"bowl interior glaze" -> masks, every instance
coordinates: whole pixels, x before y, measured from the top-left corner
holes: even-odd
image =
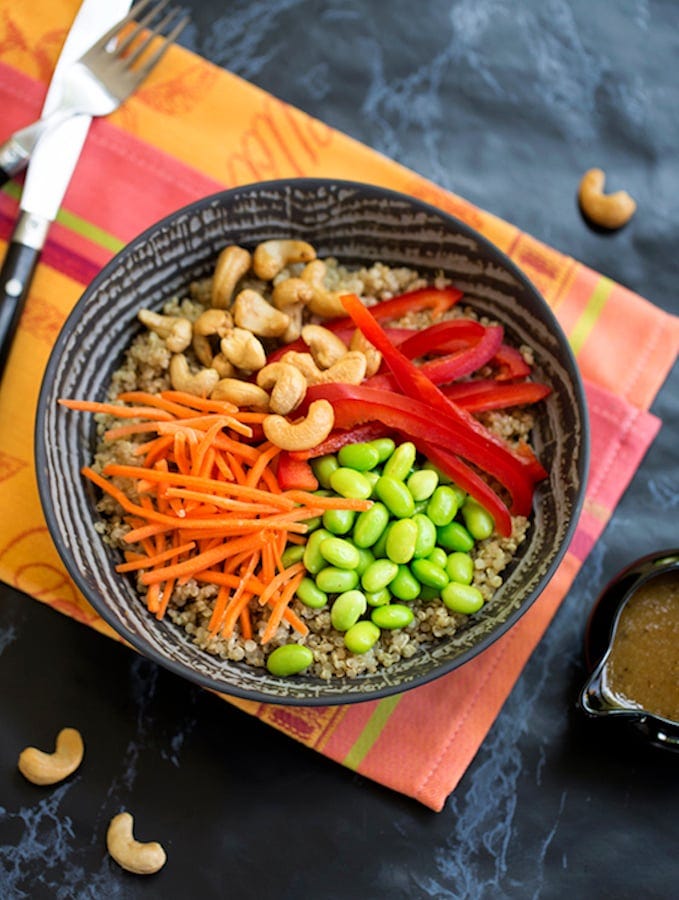
[[[41,390],[36,428],[36,462],[41,499],[51,534],[70,575],[98,613],[133,646],[167,668],[208,688],[253,700],[304,705],[345,703],[377,698],[425,683],[470,660],[513,625],[536,598],[566,550],[583,499],[588,459],[588,425],[582,384],[564,334],[541,295],[504,254],[473,230],[440,210],[401,194],[358,183],[303,179],[255,184],[209,196],[159,222],[133,241],[111,261],[86,290],[62,329],[50,359]],[[535,357],[534,377],[554,388],[540,412],[534,438],[535,449],[551,476],[536,491],[532,524],[525,543],[494,598],[453,637],[444,638],[384,671],[328,682],[302,675],[286,681],[242,664],[220,660],[191,644],[187,635],[167,620],[157,624],[137,597],[132,579],[118,575],[113,568],[119,560],[102,542],[93,527],[98,519],[95,492],[78,472],[91,459],[95,438],[93,417],[73,414],[56,405],[59,397],[104,399],[111,377],[138,328],[136,313],[142,307],[157,308],[195,279],[210,275],[219,251],[230,242],[253,248],[260,240],[278,237],[300,238],[312,242],[320,256],[336,256],[344,264],[382,263],[415,267],[424,274],[443,271],[463,290],[470,305],[504,324],[508,343],[532,347]]]

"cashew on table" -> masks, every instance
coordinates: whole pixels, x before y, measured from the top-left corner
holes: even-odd
[[[592,222],[604,228],[615,229],[622,227],[630,220],[636,209],[636,201],[625,191],[620,191],[610,194],[603,193],[605,182],[605,174],[603,170],[594,168],[587,171],[581,180],[579,188],[579,201],[583,212]]]
[[[133,836],[134,819],[129,813],[123,812],[113,817],[109,825],[106,839],[108,852],[115,861],[125,870],[135,874],[154,874],[162,868],[166,861],[166,853],[160,843],[154,841],[146,843],[136,841]]]
[[[79,767],[84,755],[84,745],[81,735],[75,728],[63,728],[57,736],[55,751],[49,754],[34,747],[28,747],[21,752],[18,762],[18,768],[27,780],[37,785],[51,785],[63,780],[70,775]]]

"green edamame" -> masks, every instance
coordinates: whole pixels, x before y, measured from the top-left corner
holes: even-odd
[[[326,539],[332,537],[332,533],[322,528],[312,533],[306,543],[302,560],[306,569],[310,574],[315,575],[326,566],[326,561],[320,552],[320,543]]]
[[[312,470],[318,481],[321,486],[326,489],[330,488],[330,475],[339,467],[339,463],[335,455],[330,454],[318,457],[310,461]]]
[[[390,585],[399,572],[399,568],[397,564],[387,559],[376,559],[365,571],[361,578],[361,584],[364,590],[368,592],[376,592]]]
[[[427,506],[427,514],[432,521],[437,526],[444,526],[450,523],[454,519],[459,507],[459,499],[455,491],[449,485],[440,485],[434,492]]]
[[[420,594],[421,585],[413,575],[407,565],[400,565],[396,575],[389,585],[390,592],[396,597],[401,600],[408,601],[415,600]]]
[[[366,599],[363,593],[358,590],[349,590],[340,594],[335,600],[331,608],[330,614],[332,627],[339,631],[347,631],[355,624],[365,612],[367,607]]]
[[[406,441],[397,446],[394,451],[384,464],[383,469],[383,476],[392,478],[398,481],[405,481],[412,469],[416,456],[416,450],[415,446],[412,442]]]
[[[371,550],[367,548],[356,548],[359,555],[359,562],[355,569],[360,578],[371,563],[375,561],[375,557]]]
[[[360,442],[362,443],[347,444],[339,450],[337,456],[340,466],[350,468],[361,472],[365,472],[374,468],[380,461],[378,449],[372,444],[368,442]]]
[[[440,567],[445,569],[447,563],[448,557],[444,549],[440,547],[434,547],[430,554],[428,554],[426,558],[431,562]]]
[[[304,555],[306,546],[305,544],[288,544],[286,547],[281,556],[281,561],[286,568],[297,562],[301,561]]]
[[[448,555],[445,565],[446,571],[451,581],[463,584],[469,584],[473,581],[474,565],[472,558],[466,553],[456,551]]]
[[[411,571],[420,583],[436,588],[440,590],[448,584],[449,578],[447,574],[443,568],[436,565],[428,559],[415,559],[411,564]]]
[[[346,631],[344,637],[344,643],[346,648],[352,653],[361,654],[366,652],[372,648],[380,637],[380,630],[371,620],[365,620],[357,622]]]
[[[388,558],[394,562],[400,564],[409,563],[415,552],[418,535],[418,525],[412,518],[403,518],[394,522],[390,528],[386,540],[385,550]]]
[[[327,594],[318,588],[314,581],[309,577],[305,576],[301,581],[296,590],[296,595],[302,603],[308,607],[315,609],[323,608],[327,604],[328,600]]]
[[[421,469],[412,473],[407,480],[407,486],[416,503],[427,500],[431,497],[438,485],[439,481],[438,474],[433,470]]]
[[[354,570],[346,569],[341,569],[333,566],[329,566],[320,570],[316,575],[315,581],[316,585],[320,590],[330,594],[346,592],[356,588],[359,582],[359,578],[357,574]]]
[[[353,469],[346,467],[340,467],[332,472],[329,479],[332,490],[343,497],[357,499],[367,499],[370,495],[372,491],[372,484],[362,473]]]
[[[438,545],[449,551],[455,551],[468,552],[474,547],[474,539],[462,524],[455,521],[437,529],[437,541]]]
[[[371,615],[371,621],[380,628],[392,630],[406,627],[414,620],[414,614],[410,608],[402,604],[389,604],[391,605],[377,607],[372,610]]]
[[[300,644],[292,643],[278,647],[271,652],[267,659],[267,668],[270,673],[276,676],[285,677],[299,673],[308,667],[313,661],[313,655],[310,649]]]
[[[492,535],[494,530],[494,520],[491,514],[476,501],[468,497],[463,504],[461,510],[462,516],[467,529],[474,539],[479,541],[486,539]]]
[[[484,600],[480,590],[472,585],[461,584],[456,582],[451,582],[441,591],[441,596],[446,607],[455,612],[466,614],[472,614],[478,611],[482,607]]]
[[[391,594],[388,588],[383,588],[374,592],[365,592],[366,601],[369,607],[376,607],[385,605],[389,603],[391,599]]]
[[[319,546],[319,550],[326,562],[333,566],[343,569],[356,569],[360,561],[360,557],[358,549],[351,542],[339,537],[329,537],[322,541]]]
[[[361,548],[365,548],[373,546],[382,534],[386,527],[389,521],[389,512],[384,504],[378,501],[374,503],[371,508],[362,512],[357,516],[353,531],[353,540],[356,545]]]
[[[414,554],[415,558],[427,557],[435,550],[437,537],[436,527],[426,515],[417,513],[412,517],[417,527],[417,535]]]
[[[383,475],[378,481],[375,486],[375,493],[384,504],[394,517],[399,518],[411,517],[414,512],[414,501],[407,487],[404,482],[388,476]]]
[[[392,454],[395,449],[395,442],[390,438],[378,438],[370,442],[370,445],[378,452],[378,464],[385,462]]]
[[[355,511],[343,509],[333,509],[324,512],[322,522],[324,529],[336,535],[344,535],[351,531],[356,517]]]

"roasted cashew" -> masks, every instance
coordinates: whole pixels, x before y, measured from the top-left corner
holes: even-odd
[[[303,340],[307,345],[318,367],[322,369],[328,369],[337,362],[346,354],[348,349],[342,340],[330,330],[320,325],[308,324],[303,327],[301,335]]]
[[[251,289],[245,289],[238,294],[233,305],[233,314],[236,325],[262,337],[278,337],[285,332],[290,322],[288,315],[276,309],[256,291]]]
[[[135,874],[153,874],[159,871],[164,865],[167,858],[163,847],[157,842],[142,843],[135,840],[133,836],[134,819],[129,813],[123,812],[113,817],[109,825],[106,838],[108,852],[115,861],[125,870]]]
[[[150,330],[154,332],[164,339],[168,350],[174,353],[180,353],[188,347],[192,339],[192,324],[186,317],[163,315],[148,309],[140,309],[137,314],[138,319]]]
[[[256,371],[262,368],[266,363],[266,354],[264,348],[258,338],[247,329],[239,328],[234,328],[220,341],[220,349],[225,359],[238,369],[245,371]]]
[[[620,191],[610,194],[604,194],[605,174],[603,170],[594,168],[587,171],[581,180],[579,188],[579,201],[584,214],[594,223],[605,228],[612,229],[620,228],[630,220],[636,209],[636,201],[625,191]]]
[[[199,316],[193,325],[193,349],[202,364],[208,367],[213,366],[213,359],[217,351],[213,344],[215,338],[220,339],[225,336],[233,327],[233,321],[230,314],[226,310],[213,308],[207,310]]]
[[[346,311],[340,301],[341,292],[328,290],[324,282],[326,271],[326,265],[324,261],[315,259],[304,268],[301,277],[311,288],[314,294],[308,305],[311,312],[323,318],[331,318],[346,315]]]
[[[63,780],[75,771],[81,763],[84,752],[84,745],[80,733],[74,728],[64,728],[57,735],[55,751],[49,754],[30,746],[21,752],[18,761],[18,768],[27,780],[37,785],[51,785]]]
[[[326,439],[332,429],[334,422],[334,414],[332,406],[327,400],[321,399],[310,404],[306,417],[298,422],[292,423],[280,415],[268,415],[262,422],[265,437],[275,445],[289,451],[306,450],[311,449]]]
[[[257,383],[263,389],[270,392],[270,398],[269,407],[272,412],[282,415],[287,415],[298,406],[305,396],[307,388],[307,382],[300,370],[289,364],[279,361],[267,365],[258,372]]]
[[[350,351],[357,351],[362,353],[366,359],[366,368],[365,377],[368,378],[375,374],[380,368],[382,360],[382,354],[367,339],[359,329],[356,329],[352,336],[349,347]]]
[[[176,390],[207,398],[221,377],[215,368],[205,368],[195,373],[191,372],[186,356],[180,353],[172,356],[170,362],[169,371],[172,387]]]
[[[235,378],[226,377],[220,380],[213,389],[210,395],[212,399],[229,401],[240,408],[249,407],[256,410],[269,411],[269,395],[260,387],[252,383]]]
[[[211,302],[213,307],[224,309],[228,307],[238,282],[249,270],[251,262],[251,254],[243,248],[236,245],[229,245],[221,251],[217,260],[212,280]]]
[[[305,305],[313,298],[313,292],[311,288],[302,278],[294,277],[290,277],[283,280],[274,285],[272,293],[272,303],[277,309],[288,312],[288,308],[292,306]]]
[[[304,304],[293,305],[287,307],[285,311],[289,319],[289,325],[279,338],[283,345],[296,341],[301,335],[303,323]]]
[[[288,351],[281,356],[281,361],[297,367],[305,377],[308,385],[331,383],[337,383],[360,384],[366,376],[366,357],[360,351],[348,351],[341,359],[328,369],[322,370],[318,368],[310,354],[299,353],[295,351]]]
[[[212,358],[210,367],[215,369],[221,378],[231,377],[235,375],[236,371],[235,367],[228,360],[221,351],[212,357]]]
[[[253,257],[253,269],[256,276],[265,281],[271,280],[287,266],[295,263],[308,262],[316,258],[316,251],[309,243],[300,240],[286,239],[273,239],[261,243],[256,247]]]

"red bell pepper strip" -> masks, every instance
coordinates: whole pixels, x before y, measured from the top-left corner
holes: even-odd
[[[454,319],[437,323],[426,328],[415,332],[402,341],[396,342],[401,353],[411,359],[446,349],[446,345],[453,341],[463,341],[467,346],[471,340],[475,342],[483,336],[485,329],[480,323],[469,319]]]
[[[543,399],[552,391],[549,386],[537,382],[499,383],[493,380],[481,379],[467,382],[457,382],[453,384],[444,386],[440,389],[447,397],[469,412],[481,412],[491,410],[531,404]]]
[[[381,301],[370,307],[365,307],[375,319],[381,322],[399,319],[410,313],[420,312],[429,309],[434,320],[454,305],[462,298],[463,293],[455,288],[436,288],[426,287],[399,295],[388,300]],[[334,332],[353,323],[350,317],[341,317],[336,319],[325,322],[323,325]]]
[[[368,421],[378,421],[389,427],[446,449],[474,464],[501,483],[509,492],[512,498],[512,511],[519,515],[529,515],[532,504],[533,485],[532,468],[516,457],[505,447],[486,438],[483,433],[470,429],[465,422],[457,421],[425,402],[386,391],[375,390],[368,387],[335,383],[310,386],[304,401],[305,406],[316,399],[324,398],[332,403],[335,415],[335,425],[340,428],[350,428]]]
[[[296,459],[310,459],[334,453],[346,445],[356,443],[368,442],[377,438],[384,437],[390,433],[390,429],[375,420],[348,430],[338,430],[331,432],[327,439],[312,449],[303,451],[292,451],[291,455]]]
[[[278,462],[276,472],[276,478],[280,487],[283,491],[290,490],[296,490],[313,491],[318,489],[319,484],[308,461],[293,457],[288,451],[282,451],[278,456]]]
[[[495,365],[499,366],[499,370],[494,376],[496,380],[500,381],[514,379],[528,376],[531,371],[530,367],[523,357],[519,350],[503,343],[498,349],[492,361]]]

